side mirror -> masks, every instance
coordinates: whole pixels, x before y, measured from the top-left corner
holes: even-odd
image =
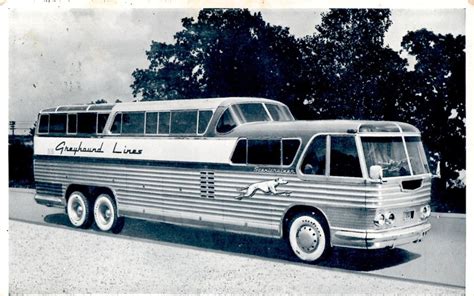
[[[381,166],[379,165],[371,165],[369,171],[369,176],[371,179],[378,180],[383,180],[383,170]]]

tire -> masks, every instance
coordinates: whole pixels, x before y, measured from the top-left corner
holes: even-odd
[[[314,263],[326,257],[329,253],[331,248],[330,245],[329,230],[325,219],[315,213],[301,213],[292,219],[289,225],[288,236],[288,240],[290,247],[295,255],[302,261],[310,263]]]
[[[92,222],[92,214],[91,206],[89,201],[83,193],[79,191],[74,191],[69,195],[67,203],[67,207],[66,209],[69,220],[74,227],[81,228],[87,228],[91,226]]]
[[[124,225],[124,218],[117,215],[117,207],[115,202],[113,198],[109,194],[103,193],[98,196],[95,201],[94,206],[94,219],[95,223],[100,230],[105,232],[110,231],[114,233],[119,233],[122,229]]]

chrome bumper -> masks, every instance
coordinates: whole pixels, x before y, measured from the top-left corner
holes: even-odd
[[[414,225],[407,227],[395,229],[360,231],[356,231],[341,229],[334,231],[333,240],[333,245],[345,247],[372,249],[377,249],[389,247],[392,248],[397,246],[414,242],[420,242],[431,228],[431,224],[428,222],[423,222],[422,224]]]
[[[52,207],[57,207],[64,208],[66,204],[64,197],[56,196],[49,196],[37,194],[36,193],[34,198],[37,204],[44,205],[49,207],[54,206]]]

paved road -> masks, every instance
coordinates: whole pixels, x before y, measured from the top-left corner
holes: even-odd
[[[332,257],[316,266],[297,262],[288,251],[285,243],[279,240],[201,230],[131,219],[127,219],[125,228],[117,238],[129,241],[138,241],[156,245],[205,252],[206,256],[214,253],[216,258],[230,256],[233,263],[238,258],[273,265],[291,266],[291,269],[321,273],[331,272],[338,277],[341,285],[345,276],[354,275],[361,276],[370,282],[374,279],[384,280],[390,278],[405,279],[420,282],[441,284],[456,287],[465,287],[464,273],[465,267],[465,219],[461,217],[438,217],[431,218],[433,228],[425,240],[418,244],[413,244],[392,250],[365,251],[335,248]],[[73,230],[66,217],[60,209],[48,208],[34,204],[32,191],[10,189],[10,219],[51,226],[63,230]],[[83,231],[71,231],[75,234],[84,234],[112,239],[111,235],[100,233],[95,229]],[[361,292],[360,286],[358,290],[344,290],[352,293]],[[192,290],[172,290],[176,292],[192,292]],[[13,241],[15,228],[10,232]],[[233,290],[220,290],[225,293]],[[400,285],[401,281],[394,281]],[[419,291],[425,293],[425,289]]]

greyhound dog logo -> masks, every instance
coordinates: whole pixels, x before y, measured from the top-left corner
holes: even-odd
[[[243,188],[237,189],[241,192],[239,196],[235,197],[236,199],[241,200],[244,198],[249,198],[255,195],[258,190],[266,194],[277,195],[283,195],[288,196],[292,193],[288,191],[277,191],[276,187],[277,187],[281,184],[286,184],[289,182],[281,178],[277,178],[277,179],[266,181],[255,183]]]

